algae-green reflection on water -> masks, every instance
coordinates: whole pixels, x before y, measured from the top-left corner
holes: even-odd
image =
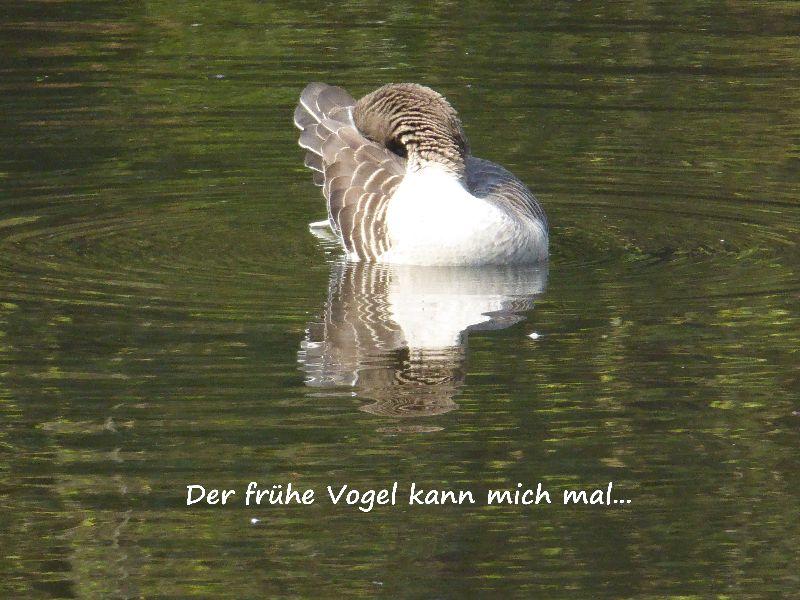
[[[800,23],[794,2],[417,3],[345,2],[43,2],[12,0],[0,8],[0,87],[0,467],[0,595],[11,597],[546,597],[550,598],[789,597],[799,588],[800,394],[800,126]],[[306,225],[324,216],[323,201],[303,165],[291,117],[300,89],[314,79],[344,86],[357,97],[388,81],[416,81],[441,91],[459,111],[474,152],[509,167],[539,195],[550,219],[552,256],[547,273],[487,275],[482,290],[465,274],[444,278],[452,294],[436,305],[451,312],[420,328],[415,310],[441,291],[439,276],[404,275],[344,264],[336,250],[314,240]],[[186,484],[243,490],[251,480],[316,488],[345,483],[363,489],[413,481],[426,488],[546,486],[604,487],[610,480],[632,503],[625,507],[378,507],[368,514],[320,501],[309,507],[185,507]],[[434,352],[414,351],[397,329],[452,340]],[[351,342],[375,324],[381,327],[375,348]]]

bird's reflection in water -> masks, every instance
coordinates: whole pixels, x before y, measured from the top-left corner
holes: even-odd
[[[464,380],[468,331],[505,328],[523,319],[522,313],[531,309],[535,298],[544,291],[547,278],[547,266],[521,267],[420,267],[341,262],[332,265],[328,296],[322,320],[310,323],[298,357],[306,376],[306,385],[316,388],[351,388],[355,395],[367,401],[360,409],[376,415],[392,417],[416,417],[442,414],[458,408],[453,398]],[[430,431],[430,426],[400,426],[388,429]]]

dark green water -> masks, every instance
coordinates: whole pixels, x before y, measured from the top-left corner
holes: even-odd
[[[593,598],[789,598],[800,589],[800,7],[797,2],[566,2],[488,6],[482,2],[407,3],[4,1],[0,12],[0,598],[488,597]],[[303,166],[291,118],[297,95],[313,79],[342,85],[358,96],[388,81],[417,81],[443,92],[460,111],[475,154],[507,165],[537,192],[552,222],[550,269],[486,273],[397,271],[348,266],[307,232],[307,223],[324,215],[322,199]],[[421,507],[379,507],[367,514],[326,501],[325,486],[383,487],[395,482],[439,489],[473,489],[477,505]],[[250,480],[315,488],[318,500],[312,506],[243,507],[242,496]],[[487,488],[513,488],[519,483],[552,491],[553,506],[487,507],[480,496]],[[564,488],[604,488],[610,480],[629,506],[562,506],[558,496]],[[185,485],[236,488],[237,501],[224,507],[185,506]]]

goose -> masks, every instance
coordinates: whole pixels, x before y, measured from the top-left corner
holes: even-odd
[[[419,266],[533,264],[548,260],[548,222],[542,207],[524,183],[498,164],[472,156],[458,113],[442,95],[427,87],[412,83],[387,84],[357,100],[342,88],[321,83],[309,83],[302,92],[293,119],[300,131],[299,146],[306,150],[305,165],[313,171],[314,184],[320,185],[327,202],[328,219],[310,224],[312,231],[325,228],[341,243],[348,260]]]

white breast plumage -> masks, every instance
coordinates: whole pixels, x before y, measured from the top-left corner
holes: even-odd
[[[546,258],[547,238],[546,230],[534,223],[522,221],[516,215],[489,201],[472,195],[458,179],[448,172],[434,165],[406,175],[388,203],[386,219],[391,245],[390,250],[378,258],[380,262],[425,265],[463,265],[528,263]]]

